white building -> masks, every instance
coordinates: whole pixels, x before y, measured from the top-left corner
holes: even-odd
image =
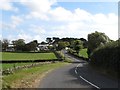
[[[43,50],[49,50],[48,46],[52,46],[53,45],[45,44],[42,44],[38,45],[37,49],[38,51]]]
[[[6,50],[7,51],[15,51],[14,45],[13,44],[9,44]]]

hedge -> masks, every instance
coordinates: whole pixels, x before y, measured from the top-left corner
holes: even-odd
[[[91,62],[92,64],[98,67],[101,67],[105,69],[109,69],[110,71],[110,69],[116,71],[116,72],[120,72],[120,65],[119,67],[120,63],[120,56],[119,58],[120,52],[120,45],[117,40],[116,42],[114,41],[109,43],[108,43],[105,45],[98,48],[93,52],[92,53],[90,56]]]

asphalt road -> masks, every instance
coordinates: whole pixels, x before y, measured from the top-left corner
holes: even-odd
[[[86,62],[85,61],[76,59],[66,54],[66,56],[72,58],[73,62],[72,64],[65,66],[61,68],[55,70],[51,72],[47,75],[46,76],[42,81],[39,87],[42,88],[86,88],[90,90],[96,89],[107,88],[117,88],[118,90],[118,80],[116,79],[111,78],[99,73],[89,66],[90,65]]]

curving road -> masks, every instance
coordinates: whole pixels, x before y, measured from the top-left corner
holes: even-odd
[[[61,68],[55,70],[51,72],[47,75],[46,76],[42,81],[42,82],[39,87],[42,88],[86,88],[90,90],[96,89],[107,88],[114,88],[118,89],[118,80],[112,79],[109,77],[103,75],[92,69],[87,62],[73,58],[73,57],[66,54],[66,57],[68,57],[72,58],[73,62],[72,64],[65,66]]]

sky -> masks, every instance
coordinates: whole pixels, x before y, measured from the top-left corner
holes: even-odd
[[[113,40],[117,40],[118,38],[118,2],[74,2],[70,2],[69,0],[62,2],[55,0],[17,0],[16,2],[12,0],[1,0],[0,5],[0,27],[2,31],[1,32],[0,39],[9,39],[10,41],[19,39],[23,39],[26,41],[24,42],[29,42],[33,40],[38,40],[38,42],[40,42],[44,41],[48,37],[59,37],[61,38],[66,37],[83,38],[87,39],[87,35],[96,31],[105,33],[109,38]]]

